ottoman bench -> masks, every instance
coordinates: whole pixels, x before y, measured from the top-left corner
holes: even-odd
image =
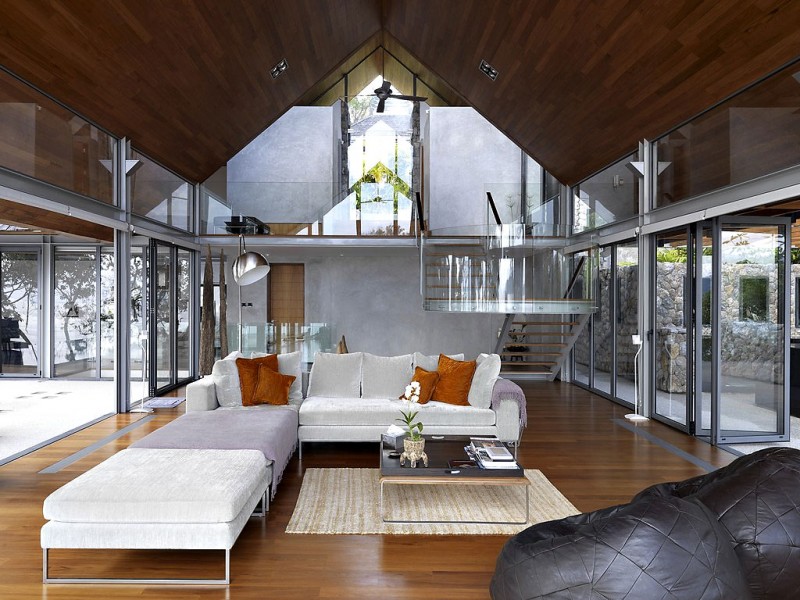
[[[264,507],[271,474],[263,453],[255,450],[159,449],[129,448],[121,451],[55,491],[44,500],[43,515],[48,521],[41,529],[41,545],[43,549],[43,582],[48,583],[99,583],[226,584],[230,583],[230,550],[259,503]],[[51,578],[48,574],[48,551],[53,548],[67,549],[225,549],[225,579],[133,579]]]

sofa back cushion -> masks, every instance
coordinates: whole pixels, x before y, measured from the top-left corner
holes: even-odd
[[[427,371],[436,371],[438,367],[439,358],[441,355],[428,356],[418,352],[414,352],[414,360],[413,367],[420,367]],[[464,353],[458,353],[460,354],[448,355],[447,356],[452,359],[462,361],[464,360]]]
[[[477,366],[473,376],[468,396],[468,403],[472,406],[479,408],[491,408],[492,395],[495,382],[499,376],[501,368],[501,361],[499,355],[495,354],[480,354],[476,360]]]
[[[212,368],[211,376],[215,386],[217,401],[221,407],[233,407],[242,405],[240,385],[238,370],[236,363],[236,359],[242,356],[239,352],[233,352],[223,359],[215,362]]]
[[[361,398],[380,398],[397,399],[402,393],[411,380],[412,372],[412,354],[390,357],[378,356],[364,352],[362,366]]]
[[[360,352],[344,354],[335,354],[318,352],[315,356],[315,360],[311,370],[307,396],[340,397],[359,398],[361,394],[361,377],[363,354]]]
[[[432,400],[460,406],[469,406],[468,397],[471,384],[477,365],[475,361],[464,361],[452,359],[444,355],[440,355],[437,369],[439,380],[434,389]]]
[[[279,354],[277,355],[278,363],[278,372],[284,375],[289,375],[295,378],[290,388],[288,404],[293,405],[301,405],[303,400],[302,387],[301,352],[296,350],[296,352]],[[252,352],[251,358],[263,357],[268,355],[264,353]]]

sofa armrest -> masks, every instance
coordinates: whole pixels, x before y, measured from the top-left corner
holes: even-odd
[[[492,399],[491,406],[496,414],[497,435],[500,440],[517,442],[521,440],[522,430],[527,424],[527,404],[524,392],[515,382],[499,377],[495,382],[492,392]]]
[[[521,435],[520,410],[518,402],[512,399],[501,399],[494,409],[496,414],[497,438],[504,441],[513,442],[520,441]]]
[[[211,377],[205,377],[187,385],[186,392],[186,412],[195,411],[207,411],[216,409],[219,405],[217,400],[215,384]]]

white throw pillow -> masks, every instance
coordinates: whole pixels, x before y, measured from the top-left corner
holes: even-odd
[[[468,396],[468,401],[470,405],[478,408],[490,408],[493,389],[495,382],[499,376],[501,368],[501,363],[500,356],[496,354],[481,354],[476,358],[477,366],[471,384]]]
[[[278,369],[281,374],[294,376],[295,379],[290,388],[288,403],[291,405],[301,405],[303,400],[302,391],[302,377],[301,362],[302,358],[300,350],[290,353],[278,354]],[[266,357],[269,353],[253,352],[251,358]]]
[[[342,354],[322,353],[318,352],[315,356],[314,363],[311,370],[307,396],[338,397],[359,398],[361,394],[361,373],[363,356],[361,352]]]
[[[211,376],[216,389],[217,400],[220,406],[225,407],[229,407],[242,406],[240,382],[236,360],[242,356],[238,351],[230,354],[224,359],[215,362],[212,368]]]
[[[412,354],[390,357],[377,356],[364,352],[362,366],[362,387],[361,398],[379,398],[398,399],[403,393],[406,386],[411,382],[412,372]]]
[[[416,352],[414,354],[414,362],[413,367],[420,367],[427,371],[437,371],[438,367],[439,355],[429,356]],[[451,355],[446,355],[451,359],[464,361],[464,353],[459,354]]]

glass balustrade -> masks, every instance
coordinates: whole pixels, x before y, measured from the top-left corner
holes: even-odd
[[[247,356],[252,352],[271,353],[276,353],[280,354],[301,351],[301,363],[313,363],[315,352],[330,352],[332,348],[331,341],[332,326],[328,323],[287,323],[269,322],[260,324],[244,324],[241,331],[242,335],[242,341],[241,352]],[[234,323],[228,327],[228,339],[232,342],[231,350],[237,349],[235,345],[240,336],[239,325]]]
[[[595,311],[590,285],[575,285],[582,276],[582,271],[573,277],[574,262],[567,250],[565,231],[560,225],[515,223],[506,225],[486,225],[432,230],[422,237],[421,270],[421,286],[424,308],[429,311],[543,314],[583,314]],[[531,230],[551,235],[529,235]]]
[[[205,235],[227,235],[239,233],[239,227],[247,227],[244,233],[289,236],[413,236],[416,231],[414,200],[390,183],[389,182],[362,182],[356,191],[340,190],[335,182],[227,182],[224,190],[217,190],[208,185],[203,188],[201,208],[201,233]]]

